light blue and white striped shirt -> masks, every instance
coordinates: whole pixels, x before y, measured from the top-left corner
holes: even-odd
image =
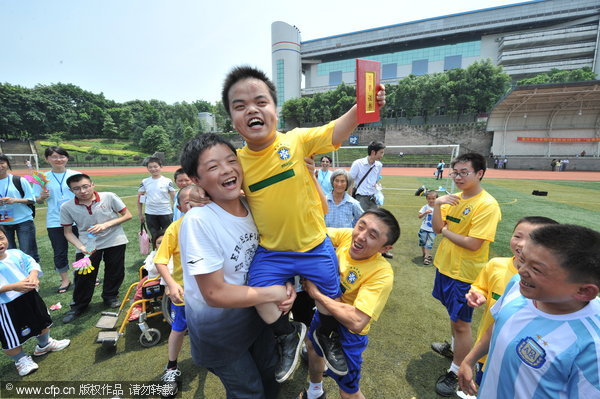
[[[16,283],[26,278],[32,270],[38,270],[38,277],[42,277],[42,273],[40,265],[30,256],[17,249],[8,249],[6,252],[7,258],[0,260],[0,287],[10,284]],[[0,303],[5,304],[10,302],[24,294],[15,290],[0,293]]]
[[[579,311],[569,314],[557,315],[544,313],[535,307],[533,301],[522,296],[519,287],[520,278],[517,274],[509,283],[504,294],[491,309],[495,322],[487,365],[477,397],[486,399],[503,398],[546,398],[550,399],[565,398],[600,398],[600,300],[596,298]]]

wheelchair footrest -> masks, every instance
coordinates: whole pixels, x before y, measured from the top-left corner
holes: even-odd
[[[97,338],[96,342],[102,344],[109,344],[116,345],[117,342],[119,337],[119,333],[116,331],[100,331]]]
[[[118,316],[116,315],[102,315],[101,317],[96,324],[97,329],[98,328],[105,329],[113,329],[116,325],[118,320]]]

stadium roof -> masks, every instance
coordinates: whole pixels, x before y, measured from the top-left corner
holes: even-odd
[[[514,118],[541,117],[545,117],[550,127],[557,115],[581,116],[585,114],[586,118],[581,118],[581,123],[589,126],[591,120],[596,128],[600,122],[600,80],[566,83],[546,84],[519,86],[515,87],[497,102],[488,119],[488,130],[494,130],[505,129],[509,122]],[[571,118],[574,129],[582,126],[577,126],[576,119]]]

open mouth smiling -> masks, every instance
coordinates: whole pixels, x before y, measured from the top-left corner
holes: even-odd
[[[227,188],[231,187],[236,185],[237,179],[236,177],[231,177],[223,182],[222,185]]]
[[[250,127],[260,126],[264,126],[264,122],[262,119],[255,117],[249,120],[247,125]]]

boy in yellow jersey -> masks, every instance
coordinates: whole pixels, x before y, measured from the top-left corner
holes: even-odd
[[[330,312],[340,323],[337,329],[340,335],[343,351],[348,363],[348,373],[344,376],[338,376],[328,370],[327,374],[337,382],[342,398],[364,398],[359,386],[361,374],[362,354],[368,343],[368,335],[372,321],[378,319],[387,301],[393,285],[393,270],[382,254],[391,249],[400,235],[400,227],[395,217],[388,211],[382,208],[373,208],[362,214],[353,229],[346,228],[342,229],[328,228],[328,234],[335,246],[340,266],[340,279],[343,292],[340,302],[325,296],[309,279],[304,282],[306,290],[315,301]],[[300,399],[313,399],[326,398],[322,385],[323,373],[323,361],[322,352],[312,333],[310,335],[312,345],[309,346],[309,367],[310,387],[301,393]],[[319,323],[320,311],[316,311],[309,331],[314,332]]]
[[[171,300],[172,329],[168,340],[168,363],[160,380],[169,384],[173,395],[177,394],[178,388],[177,383],[181,374],[177,366],[177,359],[181,349],[187,328],[187,323],[185,313],[185,306],[183,298],[183,272],[181,264],[180,251],[178,240],[180,226],[184,218],[180,217],[167,228],[161,243],[154,258],[155,267],[167,286],[167,293]],[[199,191],[197,186],[189,185],[182,188],[178,193],[177,209],[184,215],[190,208],[189,201],[191,193]],[[173,270],[171,275],[167,265],[172,257],[173,261]]]
[[[244,172],[243,188],[260,236],[260,242],[249,271],[248,282],[249,286],[262,287],[282,285],[296,275],[312,280],[324,294],[335,299],[340,296],[338,265],[333,246],[327,236],[320,200],[305,164],[304,157],[336,150],[357,126],[357,110],[356,105],[338,119],[320,127],[293,130],[285,134],[277,132],[277,95],[275,87],[263,72],[250,67],[236,67],[226,76],[222,93],[223,104],[230,115],[235,128],[246,141],[246,145],[239,151],[238,156]],[[274,302],[257,306],[258,311],[265,322],[271,326],[277,338],[280,354],[280,358],[276,373],[276,381],[281,382],[289,378],[297,365],[300,351],[306,328],[302,323],[290,322],[289,318],[278,309]],[[324,314],[317,334],[326,353],[328,367],[344,375],[347,369],[336,332],[337,321],[323,308]],[[181,164],[192,180],[197,177],[196,166]],[[376,97],[380,106],[385,105],[385,90],[382,84]],[[191,162],[197,162],[193,154],[188,154]]]
[[[466,303],[465,296],[481,270],[488,260],[490,242],[494,241],[497,225],[501,218],[500,208],[496,200],[482,188],[480,182],[486,171],[486,160],[478,153],[467,153],[455,158],[451,165],[452,171],[449,175],[461,192],[442,196],[435,200],[432,221],[434,232],[443,236],[434,259],[434,265],[437,269],[432,295],[446,307],[449,315],[454,349],[450,349],[450,344],[432,343],[432,350],[453,359],[450,369],[438,379],[435,389],[440,396],[453,396],[458,386],[457,374],[460,364],[471,348],[471,322],[473,310]]]
[[[517,272],[520,265],[518,261],[524,244],[533,230],[541,226],[559,223],[554,220],[546,217],[538,216],[520,218],[515,227],[510,242],[510,248],[514,257],[504,257],[492,258],[480,273],[466,296],[467,304],[471,307],[479,307],[485,304],[486,307],[479,325],[476,342],[480,340],[483,335],[494,322],[490,310],[503,293],[508,283]],[[478,371],[476,377],[476,382],[479,386],[483,373],[483,368],[487,356],[483,356],[478,363]]]

